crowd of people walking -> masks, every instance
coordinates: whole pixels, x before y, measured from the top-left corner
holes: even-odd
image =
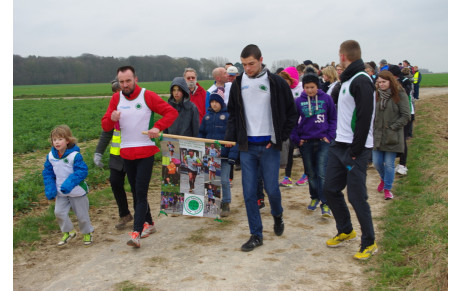
[[[215,83],[207,90],[199,84],[197,69],[185,67],[183,75],[172,79],[169,99],[165,101],[155,93],[139,86],[135,68],[128,66],[118,68],[116,78],[112,83],[113,96],[101,122],[103,130],[94,157],[94,163],[102,168],[102,156],[110,142],[110,182],[118,209],[119,219],[115,227],[124,230],[129,222],[135,220],[127,245],[140,248],[140,239],[148,236],[156,231],[147,197],[155,155],[159,150],[153,139],[159,137],[161,132],[185,136],[234,141],[237,146],[224,146],[221,151],[222,217],[230,215],[231,189],[234,168],[238,165],[242,171],[241,182],[251,238],[240,247],[242,251],[251,251],[263,244],[263,227],[260,212],[265,190],[273,218],[273,231],[278,236],[284,235],[284,225],[281,187],[305,187],[305,196],[311,198],[305,205],[309,211],[321,210],[321,217],[335,220],[338,233],[324,243],[329,247],[335,247],[356,237],[343,191],[347,186],[347,196],[357,216],[361,231],[361,246],[354,258],[367,259],[378,250],[366,188],[366,171],[372,163],[381,178],[377,190],[384,193],[382,199],[391,200],[398,194],[392,191],[395,173],[407,176],[408,138],[412,137],[412,124],[415,119],[415,102],[419,97],[419,88],[422,78],[417,66],[413,66],[405,59],[399,66],[382,59],[378,66],[373,61],[363,62],[360,44],[352,39],[341,43],[338,52],[340,63],[332,62],[321,67],[310,60],[271,72],[266,68],[260,47],[250,44],[241,51],[240,60],[244,69],[241,73],[231,62],[212,71]],[[68,219],[68,212],[71,207],[78,217],[85,244],[91,244],[93,228],[90,223],[84,181],[88,172],[71,132],[55,129],[51,134],[52,149],[47,159],[43,173],[47,199],[56,199],[56,213],[63,236],[57,245],[63,245],[75,236],[75,231]],[[297,151],[302,160],[303,174],[296,180],[292,180],[292,164]],[[124,184],[127,175],[133,197],[134,216],[129,209]],[[63,159],[72,156],[72,167],[63,166]],[[154,112],[162,116],[156,123],[151,122]],[[284,178],[279,181],[280,166],[285,169]],[[194,181],[192,172],[189,181],[192,190]],[[399,165],[394,165],[399,156]]]

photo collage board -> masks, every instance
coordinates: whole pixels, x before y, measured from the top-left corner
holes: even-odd
[[[221,207],[222,191],[220,175],[221,163],[220,155],[221,153],[221,144],[209,143],[182,139],[164,138],[161,142],[162,166],[161,191],[161,210],[168,214],[175,214],[215,218],[220,215]]]

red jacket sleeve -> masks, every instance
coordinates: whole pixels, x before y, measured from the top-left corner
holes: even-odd
[[[153,127],[155,127],[162,131],[171,126],[174,122],[178,116],[177,110],[175,109],[165,101],[157,94],[154,92],[146,90],[144,95],[147,106],[154,112],[161,115],[163,117],[155,123]]]
[[[101,121],[103,130],[106,131],[110,131],[114,129],[115,122],[111,121],[111,116],[112,112],[116,110],[119,102],[120,97],[120,93],[115,93],[112,97],[109,104],[108,108]]]

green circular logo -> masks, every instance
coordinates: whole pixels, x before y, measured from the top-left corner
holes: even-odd
[[[189,202],[188,206],[191,210],[196,211],[199,207],[199,203],[195,200],[193,200]]]
[[[184,208],[187,213],[191,215],[196,215],[202,213],[202,212],[204,208],[204,204],[202,200],[199,197],[195,196],[190,196],[185,200],[184,204]]]
[[[268,87],[262,84],[262,85],[259,86],[259,88],[263,91],[268,91]]]
[[[137,103],[135,107],[137,110],[138,108],[138,110],[142,108],[142,105],[139,103]]]

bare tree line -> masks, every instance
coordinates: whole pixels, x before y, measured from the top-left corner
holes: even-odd
[[[184,68],[191,67],[198,71],[198,79],[212,79],[212,70],[218,66],[223,66],[228,60],[224,58],[218,57],[210,59],[202,58],[198,60],[186,57],[182,58],[173,58],[165,55],[155,56],[131,56],[126,58],[103,57],[90,54],[83,54],[78,57],[46,57],[34,56],[22,57],[18,55],[13,55],[13,85],[63,84],[92,83],[99,83],[110,82],[115,77],[116,69],[121,66],[126,65],[130,65],[134,66],[139,77],[139,81],[169,81],[178,76],[182,76]]]

